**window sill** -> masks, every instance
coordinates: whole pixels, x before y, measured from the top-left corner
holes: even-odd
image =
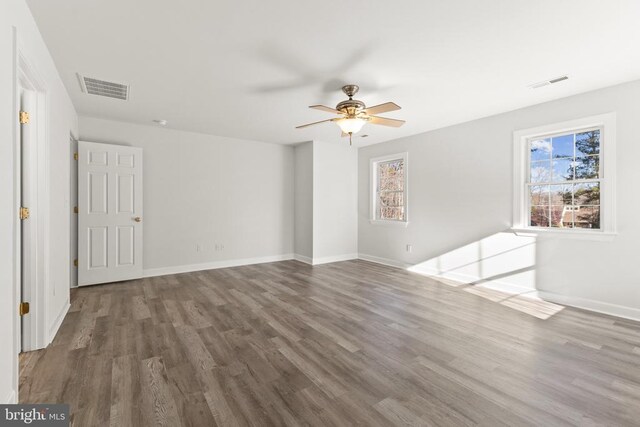
[[[595,231],[585,231],[572,229],[568,230],[537,229],[535,228],[518,228],[514,227],[510,230],[519,236],[530,237],[546,236],[581,240],[604,241],[612,241],[619,234],[615,232]]]
[[[400,221],[378,220],[370,220],[370,224],[377,225],[386,226],[400,228],[405,228],[409,225],[407,221]]]

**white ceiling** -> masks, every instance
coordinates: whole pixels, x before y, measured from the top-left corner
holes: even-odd
[[[327,118],[331,115],[306,108],[319,102],[331,106],[346,98],[339,90],[343,83],[358,83],[362,88],[357,97],[369,106],[393,100],[404,108],[385,116],[408,120],[400,130],[368,125],[360,132],[371,136],[358,142],[362,145],[385,141],[578,93],[640,78],[640,0],[404,0],[400,1],[364,0],[226,0],[27,0],[79,114],[151,125],[153,119],[167,119],[171,128],[278,143],[292,143],[314,139],[340,140],[338,127],[330,123],[297,131],[294,126]],[[82,94],[75,73],[132,85],[129,102]],[[565,74],[570,80],[535,90],[527,85]]]

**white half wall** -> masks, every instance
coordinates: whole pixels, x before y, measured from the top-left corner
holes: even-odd
[[[357,169],[358,161],[358,150],[352,146],[344,138],[339,141],[313,141],[313,263],[317,264],[357,258],[358,225],[357,206],[358,189],[357,185],[358,179]]]
[[[313,256],[313,142],[308,142],[295,146],[295,191],[295,243],[294,247],[297,258],[304,262],[311,263]]]
[[[640,319],[640,269],[637,264],[640,239],[640,199],[635,188],[640,181],[640,169],[637,164],[640,157],[639,121],[640,113],[640,80],[629,83],[582,94],[393,141],[359,149],[359,250],[363,258],[383,260],[388,263],[413,266],[414,270],[468,281],[497,282],[505,286],[514,286],[522,292],[535,292],[562,303]],[[563,237],[541,236],[534,240],[509,233],[512,217],[513,131],[524,129],[610,112],[617,112],[617,236],[611,241],[594,241]],[[409,154],[409,225],[405,228],[392,228],[369,223],[369,158],[405,151]],[[406,251],[406,244],[412,245],[412,253]]]
[[[294,247],[294,148],[289,146],[221,137],[152,126],[145,126],[85,117],[80,117],[80,140],[143,147],[144,165],[144,269],[150,274],[189,271],[189,266],[228,265],[223,261],[246,260],[281,259],[285,254],[290,258]]]
[[[18,320],[17,314],[19,270],[15,269],[17,241],[19,237],[19,225],[16,219],[19,201],[16,197],[17,177],[15,173],[19,157],[14,143],[18,135],[16,84],[16,56],[18,50],[24,55],[46,87],[48,110],[46,138],[49,149],[49,180],[49,222],[48,245],[45,249],[48,256],[48,263],[45,267],[44,291],[46,295],[45,320],[45,337],[50,341],[57,330],[58,320],[65,312],[69,303],[69,217],[71,210],[69,204],[69,137],[71,132],[77,135],[77,115],[46,46],[24,0],[7,0],[0,3],[0,198],[0,295],[0,335],[4,341],[0,349],[0,403],[14,402],[17,398],[17,358],[20,343],[13,340]]]

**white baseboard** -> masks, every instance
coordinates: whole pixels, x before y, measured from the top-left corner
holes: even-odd
[[[359,253],[358,258],[363,260],[372,262],[388,266],[405,269],[411,266],[403,262],[385,258],[375,256],[361,253]]]
[[[632,307],[618,305],[595,300],[581,298],[579,297],[572,297],[544,291],[538,291],[538,295],[541,299],[558,304],[563,305],[570,306],[582,309],[599,313],[628,319],[636,321],[640,321],[640,309]]]
[[[416,269],[409,267],[408,270],[414,273],[430,277],[446,279],[466,284],[473,283],[477,286],[492,289],[511,294],[517,294],[534,298],[539,298],[537,290],[532,288],[515,284],[501,280],[497,280],[485,281],[477,276],[456,272],[450,272],[440,273],[436,270],[424,268]]]
[[[298,254],[294,254],[294,259],[301,262],[311,265],[318,265],[336,262],[358,259],[358,254],[347,254],[318,258],[312,258],[302,255]]]
[[[358,254],[344,254],[340,255],[337,255],[325,257],[317,258],[313,258],[312,265],[318,265],[336,262],[358,259]]]
[[[187,265],[164,267],[148,269],[143,270],[143,277],[151,277],[184,273],[207,270],[234,267],[248,265],[265,263],[281,261],[294,259],[294,254],[285,254],[279,255],[261,257],[240,259],[217,261],[205,263]]]
[[[274,256],[218,261],[207,263],[166,267],[147,269],[143,270],[143,277],[151,277],[199,271],[240,266],[265,263],[281,261],[294,259],[307,264],[314,265],[350,260],[359,258],[357,254],[347,254],[313,259],[299,254],[284,254]]]
[[[65,305],[54,321],[49,330],[49,333],[47,339],[47,346],[51,343],[55,337],[64,319],[70,308],[70,304],[68,300]]]
[[[595,300],[578,297],[562,295],[550,292],[537,290],[503,281],[491,281],[480,283],[476,286],[480,286],[512,294],[517,294],[531,298],[535,298],[562,305],[579,308],[599,313],[632,320],[640,321],[640,309],[633,307],[618,305]],[[360,254],[359,258],[365,260],[389,266],[408,269],[409,271],[429,277],[440,278],[466,283],[470,283],[481,282],[481,278],[465,274],[453,272],[449,272],[442,274],[435,270],[431,271],[424,268],[419,269],[412,269],[409,265],[402,262],[364,254]]]
[[[294,254],[294,259],[301,262],[311,265],[313,265],[313,261],[312,258],[302,255],[298,254]]]
[[[3,404],[16,404],[17,402],[16,396],[17,398],[16,392],[15,390],[11,390],[3,402]]]

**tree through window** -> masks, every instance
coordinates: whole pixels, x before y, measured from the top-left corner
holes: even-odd
[[[565,133],[542,138],[533,138],[529,140],[529,180],[527,184],[530,210],[529,225],[535,227],[564,228],[581,228],[600,229],[600,201],[601,173],[600,168],[601,128],[594,128],[572,133]]]
[[[373,212],[372,219],[378,221],[386,221],[407,222],[406,170],[407,162],[406,153],[396,155],[388,156],[371,160],[372,168],[373,204]]]

